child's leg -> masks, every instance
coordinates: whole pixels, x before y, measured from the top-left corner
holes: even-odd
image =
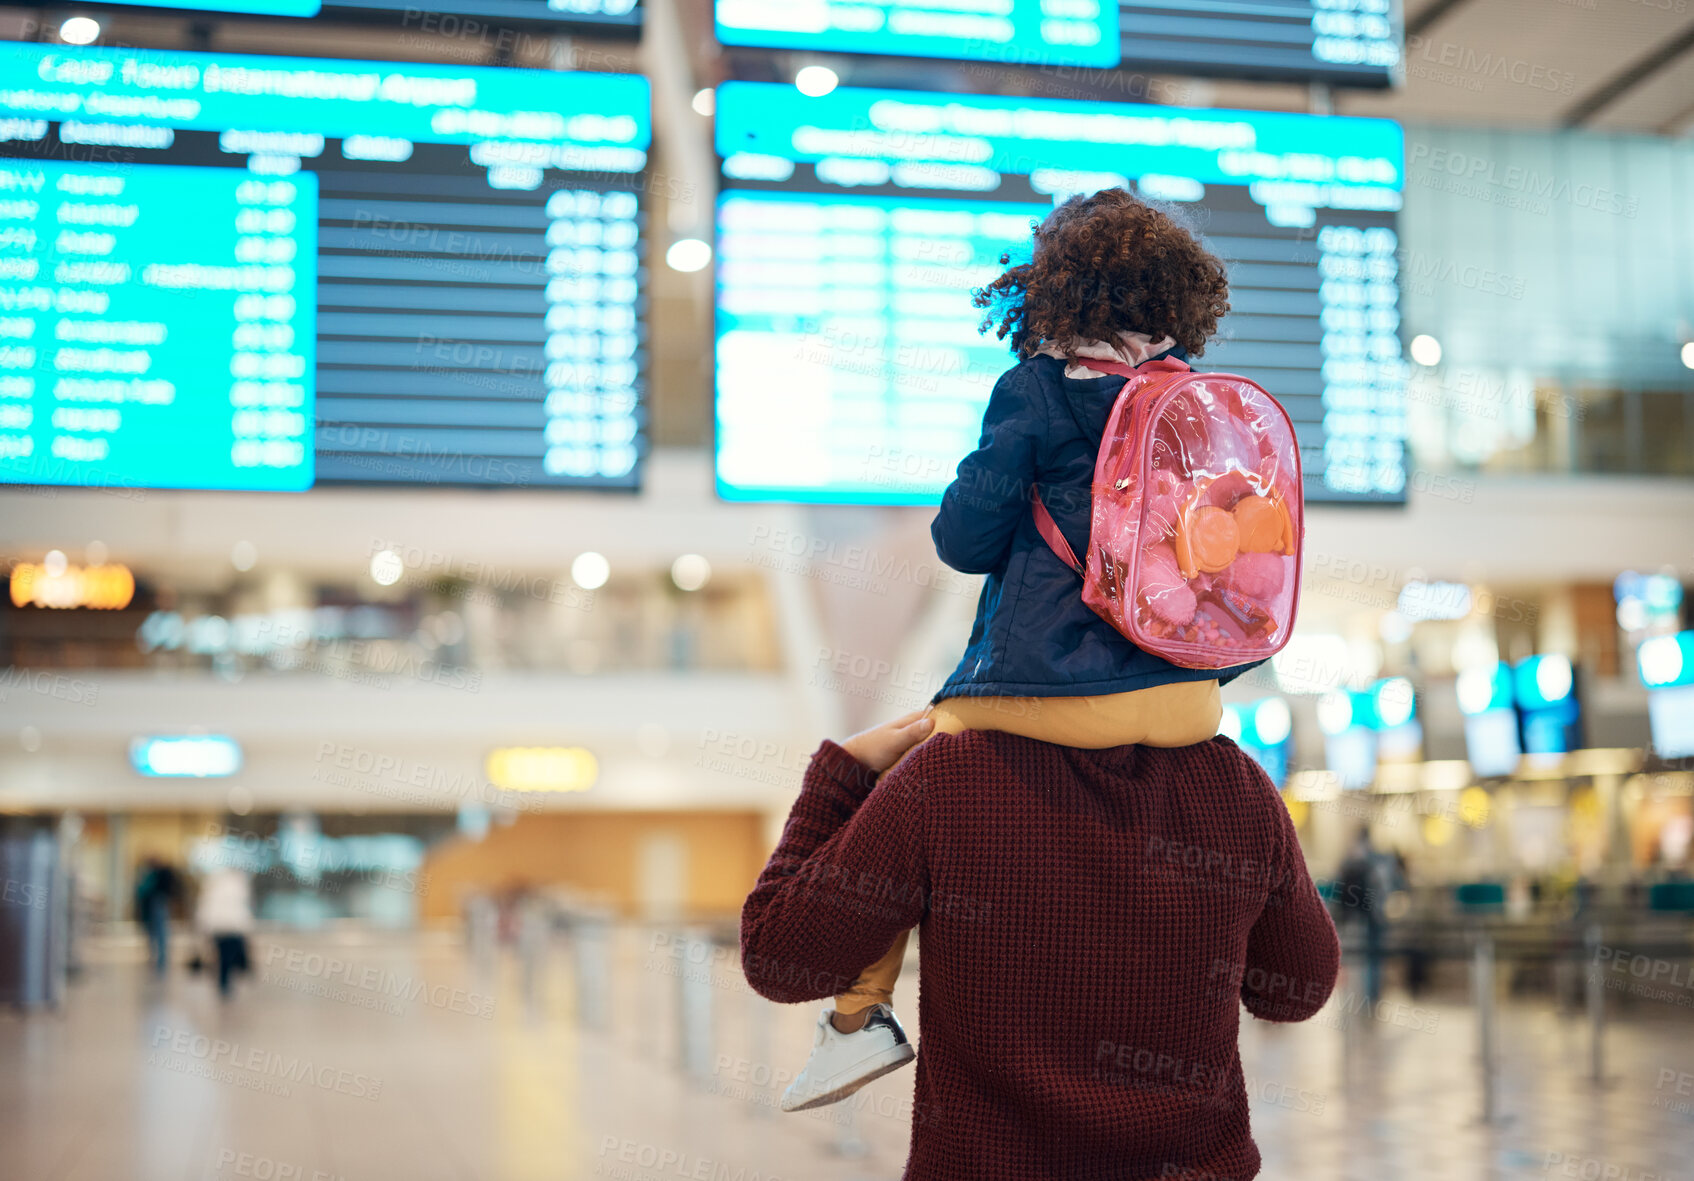
[[[863,1026],[868,1010],[877,1003],[891,1003],[893,990],[901,970],[910,934],[910,930],[899,933],[885,956],[863,971],[846,992],[837,996],[834,1001],[835,1015],[832,1021],[838,1031],[846,1033],[854,1032]]]
[[[901,970],[910,934],[908,930],[898,935],[885,955],[862,972],[848,990],[835,998],[832,1023],[839,1032],[852,1033],[862,1027],[869,1009],[877,1003],[891,1003],[893,990]],[[957,718],[941,704],[933,708],[936,733],[956,733],[964,728]],[[901,756],[901,762],[923,744],[919,742]]]
[[[911,932],[900,932],[886,954],[863,972],[847,991],[835,998],[835,1009],[820,1013],[811,1052],[804,1067],[784,1092],[779,1106],[785,1112],[808,1110],[840,1101],[868,1083],[915,1060],[915,1050],[888,1006]]]

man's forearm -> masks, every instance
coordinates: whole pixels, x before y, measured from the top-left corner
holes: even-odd
[[[927,882],[921,839],[921,801],[893,789],[893,783],[877,789],[877,771],[834,743],[825,742],[814,755],[778,845],[743,907],[741,933],[743,967],[751,987],[770,999],[786,1002],[814,999],[843,992],[860,971],[884,954],[896,933],[917,924],[922,915]]]

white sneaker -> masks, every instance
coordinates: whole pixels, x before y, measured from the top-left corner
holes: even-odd
[[[915,1059],[916,1053],[888,1004],[874,1004],[862,1029],[852,1033],[840,1033],[831,1022],[832,1010],[825,1010],[820,1016],[810,1057],[803,1069],[781,1098],[781,1111],[794,1112],[832,1104],[848,1096],[870,1082]]]

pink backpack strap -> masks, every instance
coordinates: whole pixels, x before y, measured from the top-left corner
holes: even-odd
[[[1084,574],[1084,568],[1039,496],[1038,490],[1032,487],[1033,513],[1038,530],[1054,553],[1079,575]]]

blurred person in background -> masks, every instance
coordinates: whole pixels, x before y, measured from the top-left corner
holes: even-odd
[[[249,970],[248,937],[253,927],[251,876],[245,870],[231,866],[220,866],[210,871],[202,883],[196,910],[196,925],[200,932],[212,942],[217,964],[217,979],[220,996],[227,998],[232,994],[232,973]]]
[[[1406,941],[1404,945],[1406,984],[1409,994],[1415,998],[1422,994],[1429,981],[1430,957],[1427,949],[1420,940],[1413,938]],[[1396,848],[1392,853],[1398,892],[1390,900],[1399,904],[1392,915],[1397,921],[1412,914],[1414,875],[1410,862],[1402,849]]]
[[[149,944],[150,960],[154,976],[163,976],[168,964],[169,928],[172,904],[180,897],[182,889],[180,876],[175,869],[158,858],[149,856],[142,863],[135,894],[137,918],[144,928]]]
[[[1383,970],[1389,920],[1388,898],[1401,889],[1400,876],[1393,856],[1374,848],[1368,825],[1361,825],[1338,872],[1336,897],[1341,925],[1362,925],[1364,938],[1365,992],[1372,1007],[1381,999]]]

